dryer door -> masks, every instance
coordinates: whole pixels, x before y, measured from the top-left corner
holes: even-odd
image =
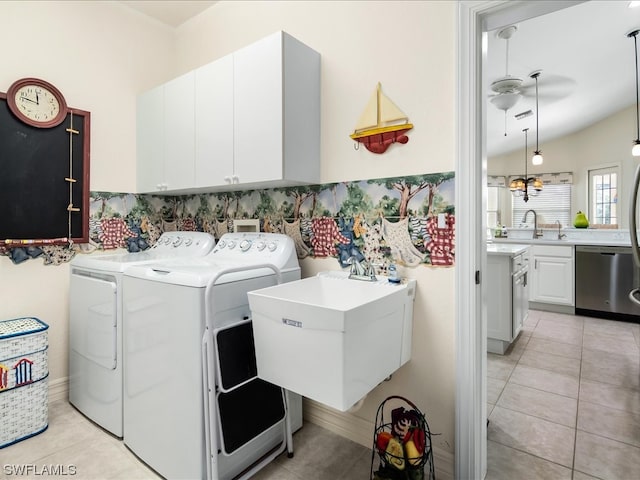
[[[117,291],[117,285],[113,277],[97,278],[73,272],[71,276],[70,293],[70,348],[78,354],[104,368],[112,370],[117,367],[117,314],[118,310]]]

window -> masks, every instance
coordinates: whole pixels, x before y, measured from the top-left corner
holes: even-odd
[[[487,227],[492,228],[496,226],[501,222],[499,209],[500,201],[500,192],[505,188],[496,186],[488,186],[487,211]]]
[[[543,224],[552,224],[559,220],[562,226],[567,226],[571,225],[570,217],[571,213],[571,183],[563,183],[559,184],[544,184],[543,190],[532,196],[533,188],[529,187],[529,201],[525,203],[522,196],[514,196],[512,204],[512,226],[517,227],[525,222],[523,221],[525,212],[532,208],[536,212],[538,225]],[[533,216],[530,215],[527,219],[527,224],[533,224]]]
[[[589,170],[589,203],[590,207],[589,216],[590,222],[593,224],[618,225],[617,208],[618,192],[617,188],[618,178],[618,167],[612,167]]]
[[[501,213],[502,200],[506,185],[506,177],[502,176],[487,176],[487,183],[488,187],[487,192],[487,197],[486,224],[487,228],[492,229],[499,225],[501,225],[503,220]]]

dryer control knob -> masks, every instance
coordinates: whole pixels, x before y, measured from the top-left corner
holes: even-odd
[[[184,244],[185,242],[185,246],[189,246],[193,243],[193,239],[191,238],[186,238]]]
[[[221,249],[225,248],[226,244],[226,241],[224,240],[220,240],[217,245],[217,247]]]
[[[244,239],[240,244],[240,249],[244,252],[245,252],[250,249],[251,245],[251,241]]]
[[[235,248],[236,244],[236,242],[234,241],[229,241],[228,244],[228,248],[231,249]]]
[[[265,242],[261,241],[256,246],[258,251],[263,251],[266,246]]]
[[[183,241],[181,237],[176,237],[174,241],[173,242],[173,247],[178,247],[182,242]]]
[[[268,247],[269,251],[273,252],[274,251],[277,249],[277,244],[274,242],[270,242],[268,245]]]

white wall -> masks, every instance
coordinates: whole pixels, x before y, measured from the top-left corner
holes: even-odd
[[[533,166],[529,161],[527,169],[529,174],[561,172],[573,172],[572,205],[571,220],[575,217],[578,210],[588,212],[588,170],[609,165],[620,165],[620,188],[618,194],[619,228],[628,229],[628,198],[630,194],[636,163],[631,155],[631,148],[636,135],[635,124],[635,105],[610,116],[579,132],[551,141],[539,144],[545,158],[542,166]],[[507,175],[524,174],[524,149],[488,159],[488,175]],[[504,207],[503,223],[510,225],[511,195],[506,189]],[[534,146],[530,144],[530,152]]]
[[[23,77],[36,77],[49,81],[61,90],[69,106],[91,111],[91,190],[123,192],[134,191],[135,181],[135,99],[137,94],[158,82],[158,78],[170,76],[174,55],[174,31],[155,22],[116,2],[90,2],[78,1],[62,2],[0,1],[0,42],[3,46],[2,65],[0,69],[0,91],[6,92],[13,82]],[[29,260],[15,267],[6,256],[0,256],[0,319],[34,315],[50,325],[49,369],[51,382],[55,385],[65,382],[67,375],[68,295],[69,273],[68,263],[58,266],[44,266],[40,259]]]
[[[81,58],[71,56],[76,46],[66,34],[45,43],[45,32],[36,28],[36,37],[26,45],[29,56],[15,53],[0,71],[0,90],[6,90],[13,80],[30,74],[51,81],[64,92],[70,105],[92,111],[92,190],[133,191],[135,182],[135,94],[257,40],[277,30],[284,30],[322,53],[322,182],[386,177],[454,170],[455,46],[455,2],[409,2],[325,1],[281,2],[222,1],[172,32],[112,2],[89,4],[85,2],[44,2],[44,12],[35,14],[39,21],[56,20],[80,28],[83,33],[78,45],[83,53]],[[389,395],[400,394],[412,400],[424,411],[431,425],[437,450],[436,465],[445,478],[452,473],[455,380],[454,319],[454,268],[399,269],[401,274],[418,279],[414,316],[413,360],[373,393],[358,413],[341,415],[310,404],[309,418],[370,447],[376,406]],[[66,332],[68,267],[44,267],[35,260],[28,265],[13,266],[6,258],[0,258],[0,279],[10,288],[2,290],[1,316],[38,315],[55,329],[51,372],[53,381],[66,378]],[[408,116],[414,127],[405,146],[393,146],[384,155],[374,155],[362,148],[356,152],[349,136],[378,81],[384,91]],[[23,28],[10,19],[32,10],[29,2],[0,2],[0,36],[17,39]],[[335,259],[302,261],[303,275],[308,276],[320,270],[339,268]],[[29,300],[29,292],[49,299],[40,307]],[[33,69],[26,58],[52,58]]]

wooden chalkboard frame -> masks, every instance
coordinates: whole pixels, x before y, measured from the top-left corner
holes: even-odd
[[[0,245],[9,248],[18,246],[52,244],[69,244],[68,208],[71,208],[71,242],[76,243],[89,243],[90,149],[90,112],[74,108],[67,107],[67,118],[58,126],[46,129],[36,128],[21,122],[9,111],[6,93],[0,92]],[[73,204],[69,204],[69,191],[71,187]],[[72,119],[74,132],[70,132]],[[73,147],[70,155],[70,141]]]

